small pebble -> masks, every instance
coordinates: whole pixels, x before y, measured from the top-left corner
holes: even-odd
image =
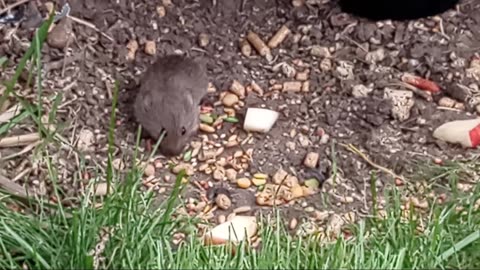
[[[237,177],[237,171],[235,169],[231,168],[230,168],[228,169],[227,169],[225,173],[226,175],[227,180],[231,182],[235,181]]]
[[[309,152],[306,156],[304,160],[304,165],[309,168],[316,168],[319,158],[319,154],[314,152]]]
[[[221,209],[226,210],[230,208],[232,204],[232,203],[230,199],[227,195],[222,193],[223,194],[217,194],[219,195],[215,198],[215,202],[217,206]]]

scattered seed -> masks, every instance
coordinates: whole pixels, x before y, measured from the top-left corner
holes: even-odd
[[[230,87],[230,91],[231,91],[235,94],[241,99],[242,99],[245,97],[246,91],[244,86],[237,80],[233,80],[232,84]]]
[[[240,206],[242,207],[238,207],[233,210],[233,213],[238,214],[239,214],[251,211],[252,210],[251,206]]]
[[[289,227],[292,231],[293,230],[297,227],[298,223],[298,220],[296,218],[292,218],[289,223]]]
[[[314,189],[314,190],[319,188],[320,185],[318,180],[314,178],[310,178],[312,179],[308,179],[304,181],[305,186],[309,188]]]
[[[172,172],[175,174],[179,174],[182,169],[185,170],[186,175],[190,176],[194,174],[194,170],[192,165],[187,163],[181,163],[172,168]]]
[[[290,32],[289,28],[285,25],[283,25],[271,38],[268,43],[268,46],[273,49],[274,48],[275,48],[281,43],[282,43]]]
[[[251,180],[254,185],[257,186],[261,186],[266,184],[267,180],[266,179],[262,179],[254,178]]]
[[[310,90],[310,81],[306,80],[308,81],[304,81],[302,84],[302,92],[309,92]]]
[[[252,183],[251,183],[250,179],[246,178],[241,178],[237,180],[237,185],[241,188],[245,189],[250,187]]]
[[[213,175],[212,176],[215,180],[219,181],[223,180],[225,176],[225,172],[224,168],[220,167],[216,168],[213,172]]]
[[[261,56],[268,57],[270,56],[271,58],[271,53],[269,48],[257,34],[252,31],[249,31],[247,35],[247,39],[257,51]]]
[[[199,128],[201,131],[209,133],[213,133],[215,132],[215,128],[211,126],[206,124],[200,123]]]
[[[268,175],[263,173],[256,173],[252,176],[254,176],[254,178],[261,179],[267,179],[268,177]]]
[[[239,97],[236,95],[232,93],[228,93],[223,97],[222,102],[224,106],[231,107],[239,102]]]
[[[284,82],[282,88],[284,92],[300,92],[302,88],[302,82],[294,81],[286,81],[288,82]]]
[[[293,186],[291,189],[292,197],[295,198],[299,198],[303,196],[304,194],[303,195],[303,190],[301,186],[297,184],[298,185]]]
[[[155,55],[156,53],[156,45],[155,41],[146,41],[145,45],[145,49],[144,50],[147,55]]]
[[[228,169],[227,169],[225,173],[226,175],[227,180],[229,180],[231,182],[235,181],[237,176],[237,171],[231,168],[230,168]]]
[[[240,121],[235,117],[227,117],[223,120],[226,122],[233,123],[237,123]]]
[[[198,37],[199,46],[202,47],[206,47],[209,43],[209,36],[205,33],[200,33]]]
[[[240,49],[242,54],[246,57],[250,57],[251,55],[252,49],[250,43],[245,39],[243,39],[240,43]]]
[[[148,164],[145,168],[144,174],[148,177],[153,176],[154,176],[155,172],[155,168],[152,164]]]
[[[209,124],[212,124],[214,121],[213,117],[209,114],[200,114],[199,118],[201,122]]]

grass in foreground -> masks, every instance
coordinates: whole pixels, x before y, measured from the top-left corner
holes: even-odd
[[[120,187],[116,185],[120,179],[109,162],[105,177],[116,191],[103,200],[101,208],[96,207],[90,191],[83,199],[81,205],[74,209],[67,209],[59,205],[51,207],[40,201],[36,211],[20,212],[12,207],[16,202],[7,195],[0,196],[0,268],[29,269],[93,269],[98,262],[98,268],[121,269],[147,268],[172,269],[213,268],[217,269],[236,268],[274,268],[278,269],[319,268],[461,268],[480,268],[480,216],[473,206],[478,196],[467,198],[448,205],[431,207],[426,223],[415,221],[414,210],[406,222],[402,215],[398,194],[391,194],[387,217],[383,220],[369,218],[352,227],[355,237],[347,241],[341,238],[334,243],[327,244],[315,238],[296,238],[287,233],[279,216],[273,218],[276,226],[266,226],[271,222],[264,222],[260,228],[261,249],[241,249],[234,255],[223,247],[207,247],[201,244],[187,221],[180,222],[171,219],[171,214],[177,204],[181,176],[177,179],[176,187],[169,200],[159,207],[153,207],[153,194],[138,192],[142,171],[133,165]],[[28,60],[35,61],[38,69],[40,62],[40,44],[44,39],[50,22],[46,22],[42,27],[26,56],[22,59],[16,74],[8,86],[4,97],[13,92],[13,86]],[[40,120],[42,106],[40,102],[34,106],[17,97],[22,103],[27,113],[38,125],[43,136],[53,140],[52,134],[46,131]],[[172,233],[177,230],[184,231],[188,238],[178,248],[172,245]],[[55,182],[57,173],[55,164],[49,163],[51,180]],[[114,116],[113,112],[109,136],[110,150],[112,145]],[[36,73],[38,85],[41,85],[40,72]],[[457,212],[458,205],[464,207],[464,211]],[[419,233],[418,226],[424,228]]]
[[[275,226],[266,226],[267,222],[261,223],[260,232],[262,242],[260,250],[240,249],[234,256],[224,247],[207,247],[201,244],[194,232],[189,229],[185,222],[179,223],[170,219],[172,207],[168,207],[169,202],[155,209],[151,208],[152,197],[137,191],[138,174],[131,172],[128,183],[103,202],[103,208],[97,209],[85,199],[81,207],[70,212],[58,211],[54,215],[40,214],[23,214],[8,208],[6,196],[0,204],[0,268],[57,269],[93,269],[94,260],[100,260],[98,267],[112,269],[136,269],[140,268],[173,269],[211,268],[219,269],[232,268],[248,269],[255,268],[297,269],[302,268],[369,268],[394,269],[417,268],[480,268],[480,232],[480,217],[473,207],[474,197],[463,202],[465,210],[459,213],[455,210],[458,204],[432,208],[428,220],[423,226],[423,232],[418,232],[421,221],[403,220],[397,194],[391,194],[392,202],[388,209],[388,215],[384,220],[368,219],[353,227],[355,238],[347,241],[340,238],[335,243],[327,244],[312,237],[303,239],[294,237],[287,233],[280,218],[275,217]],[[172,244],[172,232],[179,229],[187,234],[187,240],[175,249]],[[177,180],[177,192],[180,185]],[[91,253],[96,249],[98,254]]]

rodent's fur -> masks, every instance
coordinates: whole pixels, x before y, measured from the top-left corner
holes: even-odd
[[[148,134],[151,138],[157,140],[164,129],[167,133],[159,147],[159,151],[166,156],[174,156],[180,154],[185,147],[190,141],[192,136],[197,132],[199,124],[199,104],[202,98],[206,95],[208,86],[208,80],[204,66],[198,62],[184,56],[178,55],[168,55],[157,59],[155,63],[147,70],[141,82],[134,104],[134,114],[137,121]]]

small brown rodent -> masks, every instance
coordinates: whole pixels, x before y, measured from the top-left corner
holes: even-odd
[[[181,153],[185,146],[189,143],[192,136],[197,132],[199,124],[199,105],[202,98],[206,95],[208,86],[208,80],[204,65],[185,56],[177,55],[169,55],[158,58],[154,64],[147,70],[140,83],[140,86],[134,104],[134,114],[137,121],[152,139],[158,140],[162,132],[166,130],[166,135],[160,144],[159,149],[161,153],[167,156],[175,156]]]

